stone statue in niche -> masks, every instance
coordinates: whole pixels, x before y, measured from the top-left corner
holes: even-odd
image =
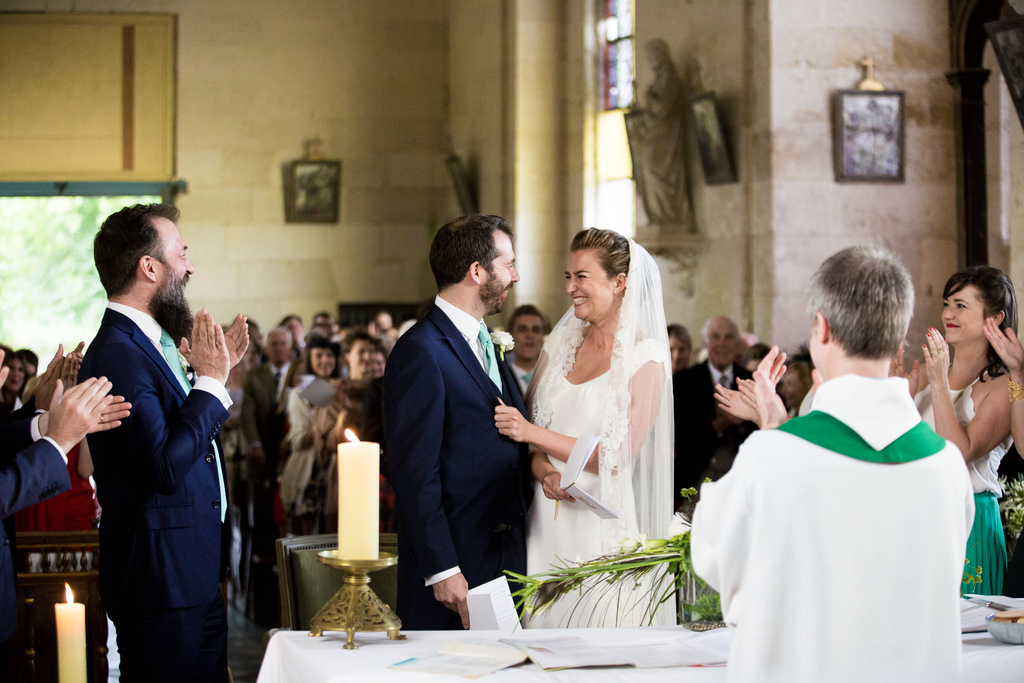
[[[645,108],[629,112],[625,118],[637,190],[650,226],[677,226],[684,232],[692,232],[691,208],[686,180],[683,144],[685,100],[679,75],[671,59],[668,44],[662,39],[655,39],[647,43],[644,49],[645,56],[653,71],[654,78],[644,95]]]

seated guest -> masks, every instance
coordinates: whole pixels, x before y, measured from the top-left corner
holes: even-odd
[[[506,354],[506,359],[509,363],[520,389],[521,394],[525,396],[542,350],[545,337],[551,330],[548,320],[536,306],[526,304],[516,308],[509,318],[508,329],[513,338],[514,344],[512,353]]]
[[[281,501],[288,516],[290,530],[300,534],[317,534],[318,523],[322,517],[327,487],[326,477],[337,443],[334,431],[338,415],[343,405],[337,400],[325,406],[314,406],[302,397],[300,391],[293,389],[287,400],[287,437],[290,447],[290,453],[281,475]],[[308,365],[313,376],[339,386],[340,346],[319,335],[313,335],[307,343]]]
[[[0,391],[0,417],[4,417],[17,410],[22,406],[21,396],[25,383],[24,365],[20,356],[9,347],[0,345],[0,350],[4,351],[3,367],[8,368],[7,380]]]
[[[38,355],[27,347],[16,352],[22,363],[25,375],[25,383],[27,388],[28,382],[37,376],[38,364]],[[22,398],[23,402],[27,402],[27,398],[24,397],[24,389]]]
[[[670,324],[667,328],[671,354],[672,372],[674,374],[690,367],[692,350],[692,338],[687,328],[680,324]]]
[[[752,373],[756,371],[761,361],[768,355],[770,348],[768,345],[759,342],[751,346],[745,351],[740,365],[748,371]]]
[[[808,394],[813,386],[812,369],[809,363],[799,360],[791,360],[787,365],[787,369],[779,381],[777,390],[783,401],[791,418],[796,416],[804,399]]]
[[[818,388],[813,412],[772,430],[786,419],[786,411],[764,370],[757,371],[755,392],[763,427],[744,443],[731,471],[717,482],[703,484],[693,521],[691,548],[694,571],[720,593],[724,617],[733,634],[728,670],[730,681],[935,680],[957,679],[961,661],[959,589],[964,566],[964,546],[975,514],[971,483],[958,449],[922,422],[903,378],[888,378],[890,361],[902,344],[913,312],[914,295],[910,276],[894,255],[877,248],[851,247],[827,259],[810,281],[808,310],[814,313],[810,351],[825,383]]]
[[[753,423],[740,420],[717,407],[713,388],[717,384],[736,390],[738,379],[751,379],[751,373],[733,362],[739,342],[739,328],[729,317],[719,316],[707,321],[701,335],[708,352],[708,360],[673,376],[673,385],[676,435],[675,444],[675,483],[673,489],[676,493],[677,505],[682,502],[678,493],[680,489],[695,486],[706,477],[717,479],[728,471],[741,443],[757,427]]]

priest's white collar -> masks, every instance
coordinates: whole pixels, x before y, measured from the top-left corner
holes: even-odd
[[[866,377],[854,374],[848,374],[833,379],[818,387],[813,400],[812,409],[826,413],[846,424],[865,440],[874,450],[882,450],[922,420],[909,391],[909,382],[904,378],[893,377],[886,379]]]

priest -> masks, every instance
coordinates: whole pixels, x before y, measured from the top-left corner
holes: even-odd
[[[828,258],[811,279],[808,296],[812,321],[810,352],[825,382],[816,391],[811,414],[784,423],[786,412],[771,385],[767,362],[755,375],[762,428],[743,443],[731,471],[717,482],[704,484],[693,521],[692,558],[695,572],[721,593],[724,618],[734,633],[729,665],[729,681],[923,680],[933,673],[954,678],[962,663],[958,592],[965,567],[965,545],[974,515],[972,488],[959,451],[923,423],[910,395],[907,379],[889,376],[890,361],[904,340],[915,304],[910,274],[893,254],[879,248],[851,247]]]

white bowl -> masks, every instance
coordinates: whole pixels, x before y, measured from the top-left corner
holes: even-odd
[[[992,619],[996,614],[987,616],[987,627],[988,631],[995,639],[1007,644],[1016,645],[1024,645],[1024,622],[1011,622]]]

